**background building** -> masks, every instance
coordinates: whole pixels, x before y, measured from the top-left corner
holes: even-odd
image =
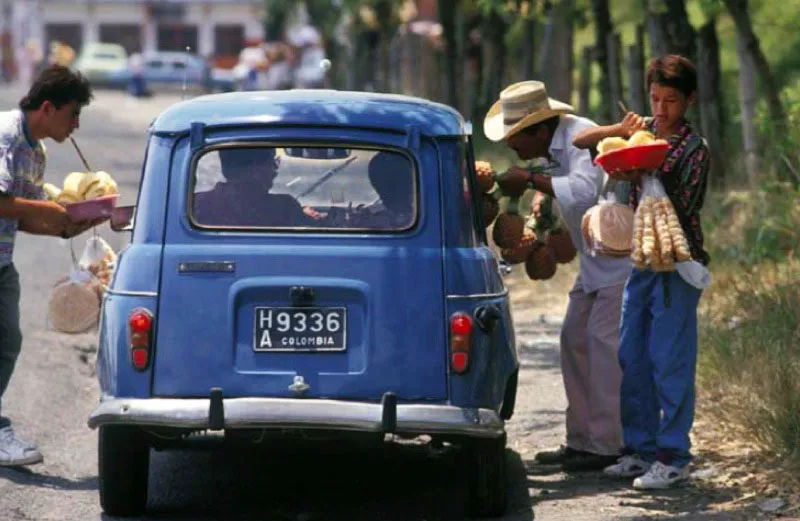
[[[239,53],[245,46],[263,41],[264,0],[0,0],[0,15],[5,22],[0,22],[0,44],[4,35],[8,40],[17,60],[31,42],[45,53],[52,41],[58,40],[68,44],[77,52],[88,42],[119,43],[129,52],[168,50],[185,50],[187,46],[194,52],[211,58],[216,66],[230,67],[235,64]]]

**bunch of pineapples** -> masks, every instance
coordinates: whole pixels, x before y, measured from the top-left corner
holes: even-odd
[[[516,171],[495,174],[489,162],[477,161],[475,166],[478,179],[478,186],[483,192],[484,213],[487,227],[493,223],[492,238],[499,249],[502,258],[512,264],[525,263],[526,273],[532,280],[543,280],[551,278],[556,272],[557,264],[571,262],[577,253],[568,232],[554,211],[551,197],[539,192],[533,194],[532,210],[529,216],[522,215],[520,201],[529,189],[528,176]],[[499,214],[499,200],[507,199],[505,211]],[[488,179],[492,181],[490,186]]]

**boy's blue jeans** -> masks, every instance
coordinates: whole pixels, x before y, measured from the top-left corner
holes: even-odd
[[[18,274],[13,264],[0,268],[0,405],[2,397],[7,387],[14,369],[22,344],[22,335],[20,327],[20,286]],[[0,406],[0,428],[6,427],[11,424],[10,420],[2,416],[2,410]]]
[[[627,452],[637,454],[646,461],[659,460],[666,464],[681,467],[691,462],[689,433],[693,424],[695,404],[695,381],[697,350],[697,307],[702,291],[685,282],[677,272],[658,273],[648,270],[633,269],[623,295],[620,334],[619,359],[622,370],[621,411],[624,444]]]

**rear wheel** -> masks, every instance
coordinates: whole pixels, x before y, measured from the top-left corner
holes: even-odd
[[[105,513],[112,516],[128,517],[142,515],[146,508],[150,449],[141,430],[136,427],[114,425],[100,426],[99,437],[99,489],[101,506]]]
[[[506,433],[497,438],[474,440],[468,448],[470,513],[476,517],[499,517],[505,514],[507,507],[507,484],[506,461]]]

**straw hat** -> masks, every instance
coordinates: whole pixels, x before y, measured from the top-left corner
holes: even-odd
[[[537,81],[525,81],[513,84],[502,91],[499,100],[493,104],[488,112],[484,121],[484,134],[492,141],[501,141],[529,126],[561,114],[574,113],[574,109],[571,105],[552,99],[548,97],[544,83]]]

